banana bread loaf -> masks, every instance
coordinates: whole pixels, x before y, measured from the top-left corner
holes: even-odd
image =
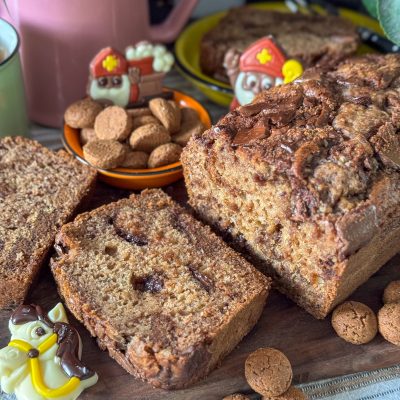
[[[329,64],[355,52],[359,42],[355,26],[348,21],[340,17],[329,15],[307,15],[299,13],[294,14],[249,7],[239,7],[231,10],[219,21],[218,25],[204,35],[200,45],[200,66],[204,73],[227,82],[228,80],[223,64],[225,53],[231,48],[242,51],[256,40],[267,35],[273,35],[290,58],[298,58],[306,68],[317,64],[324,65]]]
[[[181,156],[191,204],[202,218],[228,234],[266,271],[276,280],[279,289],[319,319],[325,317],[334,306],[343,300],[400,250],[400,55],[370,55],[346,60],[329,71],[311,69],[297,81],[261,93],[252,104],[240,107],[223,118],[211,129],[193,137]]]
[[[270,285],[268,280],[206,227],[192,217],[160,190],[149,190],[78,216],[75,221],[62,227],[56,242],[59,257],[52,260],[52,270],[61,294],[70,310],[97,339],[101,348],[108,349],[110,355],[130,373],[158,387],[169,389],[187,386],[205,375],[226,355],[230,352],[255,324],[263,309]]]
[[[55,153],[45,148],[35,141],[19,137],[7,137],[0,140],[0,308],[13,307],[23,301],[45,258],[54,241],[57,231],[71,216],[80,203],[89,193],[95,182],[95,171],[75,160],[69,155],[63,151]]]

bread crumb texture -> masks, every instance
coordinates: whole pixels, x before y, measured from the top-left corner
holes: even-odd
[[[22,302],[54,240],[57,231],[69,219],[80,202],[90,191],[95,181],[95,171],[75,160],[69,155],[63,151],[55,153],[47,149],[34,141],[19,137],[8,137],[0,139],[0,308],[12,307]]]
[[[81,215],[72,223],[63,226],[56,242],[59,256],[52,261],[52,270],[66,304],[78,319],[96,336],[101,347],[107,348],[112,356],[131,373],[158,387],[173,388],[186,386],[204,376],[223,357],[230,352],[255,323],[261,314],[271,282],[230,248],[209,229],[196,220],[160,190],[147,190],[141,193]]]

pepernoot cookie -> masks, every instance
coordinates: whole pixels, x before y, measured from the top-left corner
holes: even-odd
[[[111,106],[106,108],[96,117],[94,127],[97,137],[101,140],[114,140],[123,141],[128,137],[132,130],[132,124],[133,126],[132,118],[126,111],[124,108],[117,106]]]
[[[383,296],[383,304],[400,302],[400,280],[396,280],[398,281],[393,281],[385,288]]]
[[[95,132],[93,128],[82,128],[80,132],[80,139],[81,145],[83,145],[91,141],[93,141],[98,140],[98,139]]]
[[[177,144],[173,143],[167,143],[157,147],[157,148],[152,151],[148,160],[148,168],[155,168],[170,164],[179,161],[181,152],[182,152],[182,147]]]
[[[169,134],[165,128],[162,125],[151,123],[142,126],[134,130],[130,136],[129,143],[132,149],[138,151],[150,152],[157,147],[163,144],[170,142],[171,139]]]
[[[334,329],[338,335],[340,337],[346,341],[356,345],[368,343],[376,336],[378,329],[377,319],[374,312],[367,306],[365,304],[353,301],[347,301],[338,306],[333,313],[331,322]]]
[[[264,396],[276,397],[282,394],[288,390],[291,384],[293,374],[291,365],[287,357],[281,351],[271,348],[260,348],[248,356],[245,363],[245,375],[248,383],[252,389]]]
[[[379,331],[384,338],[391,343],[397,346],[400,346],[400,303],[388,303],[383,306],[379,311],[378,315]]]
[[[123,161],[120,166],[122,167],[136,169],[143,169],[147,168],[147,164],[149,156],[147,153],[140,151],[128,151]]]
[[[264,396],[263,395],[262,400],[307,400],[307,398],[303,391],[298,388],[291,386],[286,392],[278,396],[273,397],[269,396]]]
[[[222,400],[249,400],[251,399],[247,396],[240,393],[235,393],[224,397]]]
[[[122,144],[117,141],[113,140],[99,140],[90,142],[83,146],[83,151],[85,159],[92,165],[99,168],[106,169],[116,168],[118,166],[123,162],[127,151],[127,146]]]
[[[167,100],[160,98],[156,98],[149,101],[149,107],[152,113],[162,124],[168,132],[173,133],[178,132],[180,128],[181,120],[181,114],[179,106],[176,104],[175,106]]]
[[[77,129],[88,128],[93,128],[97,115],[101,112],[103,108],[101,104],[95,101],[90,98],[84,98],[86,99],[79,100],[71,104],[66,110],[64,114],[64,119],[66,124],[73,128]]]

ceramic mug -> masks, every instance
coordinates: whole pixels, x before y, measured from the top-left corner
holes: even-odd
[[[19,54],[19,38],[18,34],[12,25],[0,18],[0,47],[2,55],[0,61],[0,137],[14,135],[19,135],[26,136],[28,131],[28,123],[25,100],[23,79]]]
[[[168,42],[174,40],[189,17],[198,0],[182,0],[173,10],[165,22],[158,25],[150,25],[149,17],[148,0],[0,0],[0,14],[15,25],[22,38],[21,52],[26,86],[29,114],[33,121],[52,126],[58,126],[62,124],[64,110],[71,103],[84,96],[87,83],[89,62],[102,47],[112,46],[122,51],[128,46],[145,39],[155,42]]]

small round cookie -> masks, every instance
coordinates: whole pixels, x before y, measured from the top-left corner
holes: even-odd
[[[182,147],[174,143],[167,143],[162,145],[161,145],[154,149],[150,155],[148,161],[148,168],[155,168],[170,164],[179,161],[182,150]]]
[[[248,383],[252,389],[264,396],[276,397],[282,394],[288,390],[291,384],[293,375],[291,364],[285,355],[277,349],[269,348],[260,348],[248,356],[245,363],[245,376]]]
[[[160,98],[155,98],[149,101],[149,107],[153,115],[159,120],[169,133],[174,133],[180,130],[181,118],[180,110],[178,105],[174,106],[167,100]]]
[[[94,127],[97,137],[101,140],[115,140],[122,141],[126,139],[131,132],[133,123],[132,121],[132,117],[128,114],[124,108],[117,106],[111,106],[106,108],[96,117]]]
[[[144,116],[146,115],[150,116],[152,115],[151,111],[148,107],[144,107],[142,108],[136,108],[126,109],[126,111],[134,120],[135,118],[136,117]]]
[[[171,138],[169,134],[163,126],[159,124],[150,124],[144,125],[134,130],[131,135],[129,139],[129,143],[132,149],[138,151],[150,152],[157,147],[163,144],[170,142]]]
[[[147,153],[140,151],[129,151],[126,155],[124,161],[122,162],[120,166],[126,168],[139,169],[143,169],[147,168],[147,164],[149,156]]]
[[[303,391],[298,388],[291,386],[286,392],[278,396],[272,397],[271,396],[267,397],[263,396],[261,400],[307,400],[307,398]]]
[[[73,128],[77,129],[88,128],[93,128],[97,115],[101,112],[103,108],[101,104],[95,101],[90,98],[84,98],[86,99],[79,100],[71,104],[66,110],[64,114],[64,119],[66,124]]]
[[[250,398],[249,397],[244,395],[240,393],[235,393],[224,397],[222,400],[250,400]]]
[[[123,161],[126,155],[127,147],[117,141],[113,140],[99,140],[90,142],[83,146],[83,150],[84,158],[92,165],[99,168],[105,169],[109,169],[114,168],[120,165]]]
[[[139,116],[135,118],[134,117],[132,129],[134,130],[141,126],[152,123],[159,124],[160,124],[160,121],[152,115],[142,115],[144,116]]]
[[[83,145],[91,141],[93,141],[98,140],[98,139],[93,128],[82,128],[80,132],[80,141],[81,145]]]
[[[331,323],[338,336],[348,342],[358,345],[368,343],[376,336],[378,329],[377,319],[375,313],[367,306],[365,304],[353,301],[347,301],[338,306],[333,313]]]
[[[385,288],[383,296],[383,304],[400,302],[400,280],[396,280],[398,281],[393,281]]]
[[[199,122],[200,120],[199,115],[196,110],[190,107],[185,107],[181,108],[181,121],[182,123],[189,122]]]
[[[379,310],[378,315],[379,331],[384,338],[391,343],[397,346],[400,346],[400,303],[387,303]]]

